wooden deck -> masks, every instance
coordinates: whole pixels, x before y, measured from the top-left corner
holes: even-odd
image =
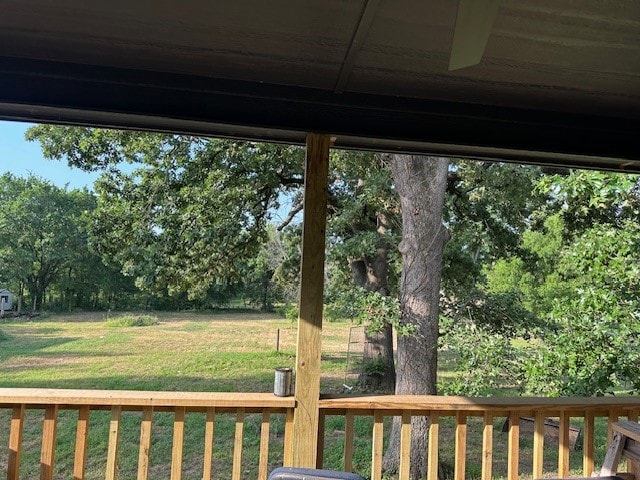
[[[607,422],[611,437],[611,424],[622,419],[637,421],[640,410],[640,397],[563,398],[480,398],[425,396],[351,396],[336,398],[322,398],[319,402],[319,425],[317,467],[324,466],[325,428],[329,417],[344,417],[344,448],[342,469],[353,470],[354,449],[363,432],[354,427],[358,418],[369,417],[371,422],[370,438],[363,440],[371,442],[371,479],[382,479],[382,461],[386,418],[401,416],[403,428],[399,479],[408,479],[411,419],[417,416],[428,416],[430,420],[428,479],[436,480],[439,463],[438,453],[443,443],[454,443],[454,479],[461,480],[467,477],[468,439],[467,430],[469,419],[482,424],[482,458],[481,479],[492,479],[494,461],[506,458],[508,479],[513,480],[523,476],[538,478],[550,472],[543,471],[543,454],[550,449],[557,449],[557,476],[568,477],[570,448],[569,423],[578,421],[582,429],[582,452],[574,453],[582,456],[582,475],[588,476],[596,471],[594,453],[596,444],[606,443],[608,439],[596,438],[595,422]],[[265,480],[272,465],[267,462],[272,442],[271,419],[274,414],[283,416],[282,464],[291,465],[294,446],[291,433],[296,405],[294,397],[281,398],[269,393],[209,393],[32,389],[0,389],[0,410],[10,411],[7,457],[0,460],[0,466],[7,465],[7,479],[14,480],[20,478],[26,411],[41,417],[40,479],[54,479],[56,453],[61,447],[56,437],[59,414],[62,410],[77,411],[75,443],[67,449],[74,452],[73,479],[85,479],[91,411],[109,411],[108,448],[104,479],[118,479],[119,436],[123,412],[139,412],[138,480],[149,479],[153,421],[155,412],[168,412],[173,420],[171,456],[171,480],[179,480],[184,476],[183,451],[187,427],[186,414],[199,413],[205,423],[202,459],[203,479],[219,478],[213,462],[214,427],[216,415],[235,414],[231,480],[248,478],[241,467],[246,449],[245,434],[246,414],[261,414],[259,437],[253,442],[258,448],[258,479]],[[532,467],[520,465],[520,429],[518,419],[524,416],[534,418]],[[506,450],[496,450],[494,428],[496,421],[510,418]],[[544,422],[549,416],[559,421],[558,443],[545,441]],[[454,424],[453,434],[444,434],[440,426],[447,422]]]

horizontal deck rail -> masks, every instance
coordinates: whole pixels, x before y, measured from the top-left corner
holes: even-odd
[[[230,479],[238,480],[242,478],[244,439],[246,414],[262,414],[260,422],[258,470],[257,477],[261,480],[267,479],[270,439],[271,415],[278,414],[284,417],[282,463],[288,464],[292,450],[291,429],[293,418],[294,399],[276,397],[272,394],[254,393],[203,393],[81,390],[0,388],[0,411],[9,410],[7,478],[11,480],[19,480],[27,411],[36,410],[42,414],[40,433],[40,479],[52,480],[54,476],[57,445],[56,437],[60,410],[77,410],[75,442],[73,449],[73,480],[85,480],[91,411],[110,410],[105,471],[102,477],[111,480],[118,478],[119,439],[123,418],[123,412],[139,412],[139,433],[137,480],[149,479],[151,460],[153,422],[156,412],[165,412],[173,416],[170,479],[181,480],[183,473],[183,454],[187,414],[196,413],[200,415],[204,424],[204,447],[201,457],[202,478],[206,480],[219,476],[214,474],[214,437],[216,417],[223,413],[235,414],[235,425],[232,443],[232,468]]]
[[[197,474],[203,478],[266,479],[270,468],[290,464],[294,446],[291,434],[295,401],[292,397],[282,398],[269,393],[207,393],[30,389],[6,389],[0,390],[0,429],[0,439],[8,448],[8,456],[0,459],[0,466],[10,480],[17,480],[25,463],[21,458],[27,449],[32,462],[37,462],[42,480],[62,476],[76,479],[101,478],[136,478],[143,480],[153,475],[157,430],[162,430],[167,442],[165,474],[172,479],[181,479],[187,470],[192,477],[194,461],[199,464]],[[428,480],[436,480],[445,455],[451,460],[453,480],[479,477],[486,480],[499,475],[511,480],[520,477],[567,476],[571,473],[589,476],[596,470],[596,450],[606,447],[611,424],[620,419],[637,421],[640,410],[640,397],[554,398],[476,398],[429,396],[348,396],[344,397],[323,397],[320,401],[320,429],[318,466],[322,468],[327,450],[338,448],[342,459],[341,466],[332,460],[331,468],[357,472],[376,480],[381,479],[385,440],[392,418],[397,417],[401,425],[401,442],[399,456],[399,480],[409,479],[412,419],[421,416],[430,419],[428,435]],[[571,452],[570,431],[577,426],[582,431],[582,452]],[[557,421],[558,441],[545,438],[545,423],[550,417]],[[86,476],[87,464],[94,461],[95,451],[103,456],[99,474],[93,469],[91,476]],[[363,447],[370,461],[364,468],[355,461]],[[521,431],[521,417],[531,417],[532,432]],[[122,471],[119,462],[126,453],[133,470]],[[196,450],[192,445],[188,464],[184,460],[190,442],[198,443]],[[65,460],[59,452],[67,452],[65,471],[55,462]],[[69,446],[64,446],[58,433],[64,429]],[[90,449],[99,432],[102,447]],[[499,427],[503,422],[508,430],[504,434]],[[33,469],[22,478],[34,477]],[[229,458],[221,468],[223,454]],[[222,441],[223,429],[228,438]]]
[[[318,466],[322,466],[325,446],[323,440],[328,416],[344,416],[344,438],[343,469],[353,471],[355,417],[372,417],[371,432],[371,480],[380,480],[382,476],[383,444],[385,419],[399,417],[401,424],[401,439],[399,457],[399,480],[408,480],[410,471],[411,419],[419,416],[428,417],[430,421],[428,436],[427,469],[427,480],[438,480],[439,452],[444,441],[453,444],[453,479],[460,480],[466,478],[469,421],[473,418],[481,431],[479,451],[480,477],[484,480],[490,480],[494,474],[493,464],[497,454],[506,459],[506,479],[514,480],[524,473],[520,465],[521,443],[520,421],[521,417],[532,417],[534,426],[532,434],[531,471],[532,478],[540,478],[546,473],[544,468],[545,448],[545,420],[550,417],[558,420],[558,435],[557,450],[557,477],[568,477],[570,473],[570,422],[579,424],[582,431],[582,475],[590,476],[595,470],[596,423],[606,422],[605,437],[611,437],[611,424],[621,418],[637,421],[640,410],[640,397],[544,398],[512,397],[475,398],[431,396],[372,396],[325,397],[320,402],[320,423],[321,427]],[[505,452],[496,452],[494,427],[497,421],[504,421],[507,426]],[[443,439],[442,427],[445,420],[452,424],[452,431]],[[599,445],[606,444],[607,438],[599,439]]]

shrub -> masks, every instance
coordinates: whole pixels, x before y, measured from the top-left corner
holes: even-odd
[[[106,325],[112,327],[141,327],[157,325],[158,321],[157,317],[149,315],[124,315],[117,317],[113,318],[106,321]]]

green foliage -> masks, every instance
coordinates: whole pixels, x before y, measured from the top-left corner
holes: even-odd
[[[126,315],[122,315],[108,320],[104,323],[110,327],[144,327],[158,325],[158,319],[156,316],[146,315],[136,315],[128,314]]]
[[[299,314],[299,310],[297,304],[286,304],[277,308],[276,307],[276,312],[281,316],[286,319],[292,322],[297,321]]]
[[[343,291],[327,308],[325,314],[329,319],[338,318],[348,318],[355,322],[366,326],[368,331],[372,333],[380,332],[386,324],[391,324],[400,336],[409,335],[415,333],[415,325],[400,323],[399,302],[397,298],[379,293],[370,291],[360,288],[353,288]]]
[[[9,340],[9,335],[4,332],[5,331],[0,330],[0,342],[6,341]]]
[[[302,182],[303,150],[296,147],[200,138],[189,136],[40,125],[29,130],[27,138],[39,141],[46,157],[67,160],[70,164],[89,170],[107,170],[95,184],[98,202],[90,229],[92,244],[105,260],[136,280],[137,287],[149,293],[168,292],[171,296],[186,292],[189,299],[204,298],[213,285],[237,282],[243,278],[245,261],[256,256],[267,235],[266,226],[272,213],[279,208],[282,196],[299,189]],[[117,167],[122,162],[130,163],[135,167],[126,171]]]

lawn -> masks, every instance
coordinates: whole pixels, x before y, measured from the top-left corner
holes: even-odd
[[[189,391],[272,392],[275,367],[295,365],[296,324],[275,315],[232,313],[157,313],[157,323],[146,326],[129,326],[114,314],[90,313],[54,316],[23,321],[2,321],[0,328],[6,338],[0,342],[0,387],[28,387]],[[323,353],[321,391],[326,394],[344,392],[346,359],[350,324],[346,322],[326,322],[323,329]],[[151,478],[169,478],[173,416],[157,412],[154,417]],[[88,479],[104,478],[109,412],[94,411],[91,415]],[[189,414],[187,418],[184,458],[184,479],[201,478],[201,461],[204,433],[204,417],[199,414]],[[124,413],[121,429],[120,478],[135,478],[140,414]],[[69,478],[72,467],[76,413],[62,410],[59,417],[56,478]],[[24,478],[38,477],[42,412],[30,411],[27,419],[21,472]],[[222,414],[216,421],[215,468],[219,479],[229,478],[232,459],[226,453],[232,449],[235,416]],[[345,422],[342,417],[327,417],[325,467],[341,469]],[[357,418],[354,468],[362,475],[369,471],[371,451],[371,418]],[[245,424],[245,479],[256,478],[257,442],[259,438],[260,417],[248,415]],[[475,418],[469,418],[467,478],[479,478],[482,435],[481,423]],[[506,435],[501,432],[502,420],[496,420],[494,438],[494,476],[503,477],[506,472]],[[272,439],[271,466],[278,466],[282,461],[283,417],[275,414],[272,423]],[[453,461],[453,422],[443,418],[441,428],[440,457],[447,465]],[[530,470],[532,441],[530,435],[521,437],[521,463],[523,471]],[[0,445],[7,445],[9,412],[0,412]],[[550,472],[557,461],[557,448],[544,449]],[[450,376],[456,359],[447,358],[440,376]],[[0,454],[0,476],[6,476],[6,454]],[[579,468],[581,451],[572,452],[572,467]],[[606,443],[605,439],[599,446],[602,451]],[[279,347],[275,349],[279,331]]]

